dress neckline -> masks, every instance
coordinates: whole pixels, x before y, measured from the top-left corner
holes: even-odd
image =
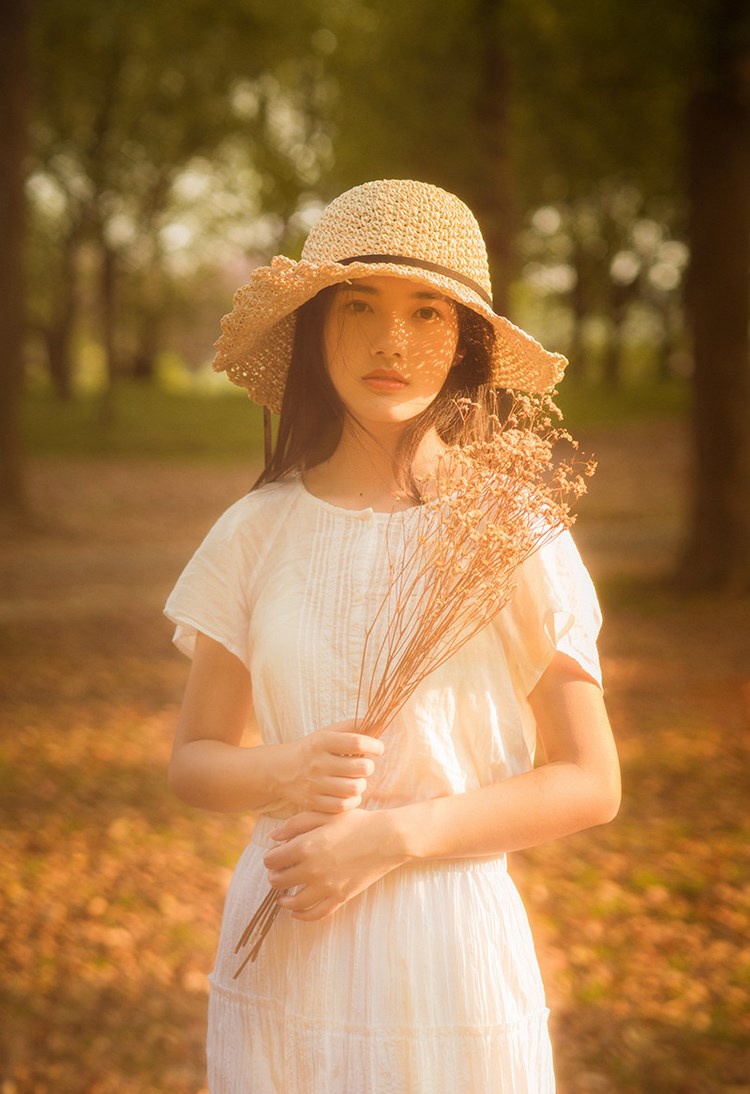
[[[403,518],[415,512],[419,512],[422,507],[418,505],[412,506],[405,509],[395,510],[388,512],[375,510],[371,507],[359,509],[351,509],[336,505],[321,498],[311,492],[307,487],[304,482],[302,473],[298,473],[295,480],[299,492],[311,503],[331,513],[350,519],[369,522],[376,521],[381,523],[391,521],[397,518]]]

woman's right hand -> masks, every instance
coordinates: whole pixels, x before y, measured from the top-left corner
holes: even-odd
[[[355,722],[347,721],[329,725],[285,745],[285,761],[279,774],[279,790],[282,797],[300,811],[313,811],[334,814],[357,808],[361,803],[368,779],[374,772],[376,761],[383,751],[383,745],[380,740],[354,731]]]
[[[242,737],[252,713],[251,679],[245,666],[219,642],[199,632],[196,642],[192,665],[176,733],[170,769],[170,785],[181,800],[204,809],[228,813],[249,811],[274,813],[307,812],[338,814],[358,807],[377,758],[383,753],[383,745],[377,739],[355,732],[353,721],[332,724],[299,739],[282,743],[245,746]]]

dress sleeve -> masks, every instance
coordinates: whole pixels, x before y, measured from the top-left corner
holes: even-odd
[[[509,603],[497,619],[510,667],[520,691],[525,697],[531,692],[558,650],[573,658],[598,685],[602,687],[602,676],[597,647],[597,638],[602,622],[601,612],[594,586],[570,533],[566,531],[557,535],[533,554],[520,568],[516,588]]]
[[[173,640],[178,648],[189,657],[193,655],[197,632],[201,632],[219,642],[239,658],[249,671],[249,627],[250,613],[249,598],[254,562],[252,544],[245,530],[245,510],[243,502],[237,502],[217,521],[183,571],[169,597],[164,610],[165,614],[176,626]]]

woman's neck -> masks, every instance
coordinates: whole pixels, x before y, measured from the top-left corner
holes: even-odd
[[[351,509],[371,508],[376,511],[389,512],[413,507],[415,501],[404,492],[398,481],[394,463],[400,432],[375,438],[362,430],[345,429],[338,446],[329,459],[304,473],[304,479],[307,489],[318,497],[332,504]],[[432,429],[422,438],[413,462],[413,470],[416,477],[426,476],[432,470],[443,446],[436,432]]]

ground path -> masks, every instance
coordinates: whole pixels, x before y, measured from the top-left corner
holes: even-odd
[[[41,526],[36,534],[7,541],[0,554],[0,622],[15,619],[35,619],[71,613],[77,616],[132,607],[134,599],[145,608],[158,606],[183,562],[217,514],[252,485],[256,468],[147,463],[134,460],[107,460],[93,464],[84,458],[35,460],[30,475],[31,500]],[[685,503],[683,485],[686,461],[684,431],[680,423],[652,423],[615,431],[593,431],[584,437],[584,449],[595,453],[600,461],[576,533],[594,576],[637,573],[648,577],[668,567],[677,552]]]

